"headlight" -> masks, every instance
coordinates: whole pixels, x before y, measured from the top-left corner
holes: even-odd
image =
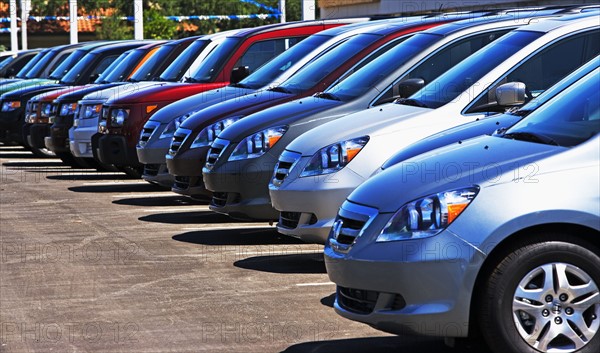
[[[99,118],[102,108],[102,104],[98,104],[94,105],[87,105],[82,107],[83,111],[81,115],[82,119],[88,119]]]
[[[300,177],[313,176],[317,175],[333,173],[343,168],[359,153],[369,140],[369,136],[364,136],[355,139],[347,140],[324,147],[313,156],[300,175]]]
[[[172,138],[174,135],[174,133],[179,127],[189,116],[189,114],[185,114],[176,118],[168,124],[164,130],[163,131],[159,138],[161,139],[166,138]]]
[[[210,146],[220,132],[240,119],[242,117],[233,117],[224,119],[212,124],[201,131],[192,143],[191,148],[196,148],[206,146]]]
[[[122,127],[129,114],[129,109],[114,109],[110,111],[111,125],[111,126],[116,127]]]
[[[62,104],[60,107],[59,115],[62,116],[74,115],[77,108],[77,104],[76,102],[74,103]]]
[[[21,102],[19,101],[6,101],[2,103],[1,111],[6,112],[13,111],[21,107]]]
[[[231,161],[256,158],[262,155],[275,145],[277,143],[287,130],[287,126],[280,126],[267,129],[264,130],[251,135],[243,139],[234,150],[228,160]]]
[[[415,239],[434,236],[450,225],[466,208],[476,196],[479,190],[479,187],[467,187],[431,195],[408,203],[401,207],[393,216],[379,235],[376,241],[380,242]]]
[[[51,115],[52,111],[52,104],[50,103],[43,103],[41,108],[41,117],[48,117]]]

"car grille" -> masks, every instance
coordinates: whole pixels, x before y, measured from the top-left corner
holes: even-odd
[[[282,212],[281,211],[279,220],[278,225],[284,228],[290,229],[294,229],[298,226],[301,214],[300,212]]]
[[[206,165],[205,165],[207,169],[212,170],[214,166],[218,159],[229,144],[229,141],[216,138],[208,152],[207,157]]]
[[[150,176],[157,176],[160,168],[160,164],[145,164],[144,167],[144,174]]]
[[[358,205],[348,201],[346,201],[340,209],[337,217],[333,225],[329,242],[331,246],[335,251],[347,253],[356,240],[369,225],[372,220],[378,215],[378,210],[374,208]]]
[[[368,314],[372,313],[379,297],[379,292],[373,291],[348,288],[338,286],[337,291],[337,300],[339,305],[346,310],[361,314]]]
[[[226,205],[227,201],[228,193],[224,192],[214,192],[212,197],[211,204],[218,207],[223,207]]]
[[[186,190],[189,188],[190,184],[190,177],[188,176],[177,176],[176,175],[174,184],[175,188],[179,189]]]
[[[187,129],[178,129],[174,134],[169,150],[169,154],[172,156],[176,155],[186,138],[190,135],[192,131]]]
[[[301,157],[301,153],[292,152],[285,150],[281,155],[275,169],[271,184],[277,187],[281,186],[284,180],[290,173],[295,164],[299,161]]]
[[[160,123],[156,122],[147,122],[144,126],[143,128],[138,142],[139,146],[145,146],[146,144],[150,139],[155,130],[160,126]]]

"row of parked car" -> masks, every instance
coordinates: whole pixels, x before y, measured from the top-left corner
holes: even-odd
[[[211,209],[237,219],[276,221],[278,232],[323,245],[328,276],[337,284],[335,310],[341,315],[391,333],[412,333],[456,338],[481,335],[497,352],[598,352],[600,348],[600,62],[600,11],[597,6],[570,6],[437,14],[370,21],[363,19],[313,21],[270,25],[172,41],[123,41],[59,47],[40,51],[37,65],[56,65],[52,71],[2,85],[0,118],[4,142],[19,142],[39,155],[54,154],[71,166],[123,171],[190,197],[209,201]]]

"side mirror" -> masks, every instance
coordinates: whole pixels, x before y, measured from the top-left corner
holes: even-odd
[[[7,71],[5,75],[8,78],[14,78],[14,76],[15,76],[17,72],[16,72],[15,68],[11,67],[7,70]]]
[[[233,69],[231,74],[230,83],[237,83],[244,79],[245,78],[250,75],[250,70],[248,66],[241,66]]]
[[[510,83],[503,84],[497,87],[495,93],[496,101],[499,106],[507,107],[524,104],[526,101],[526,85],[521,82],[508,82]]]
[[[95,75],[91,75],[89,81],[89,83],[94,83],[95,80],[96,82],[96,79],[101,75],[97,74],[93,74]]]
[[[405,98],[409,97],[418,91],[425,86],[425,80],[421,78],[411,78],[398,83],[398,93],[400,97]]]

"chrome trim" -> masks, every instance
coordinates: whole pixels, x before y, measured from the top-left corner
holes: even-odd
[[[364,232],[370,225],[375,218],[379,213],[378,209],[359,205],[346,201],[341,207],[338,214],[338,218],[334,223],[329,238],[329,244],[334,251],[341,253],[347,253],[356,242],[358,238],[362,236]],[[364,223],[360,229],[345,228],[344,223],[342,218],[349,219]],[[345,244],[338,241],[340,235],[348,236],[354,238],[351,244]]]

